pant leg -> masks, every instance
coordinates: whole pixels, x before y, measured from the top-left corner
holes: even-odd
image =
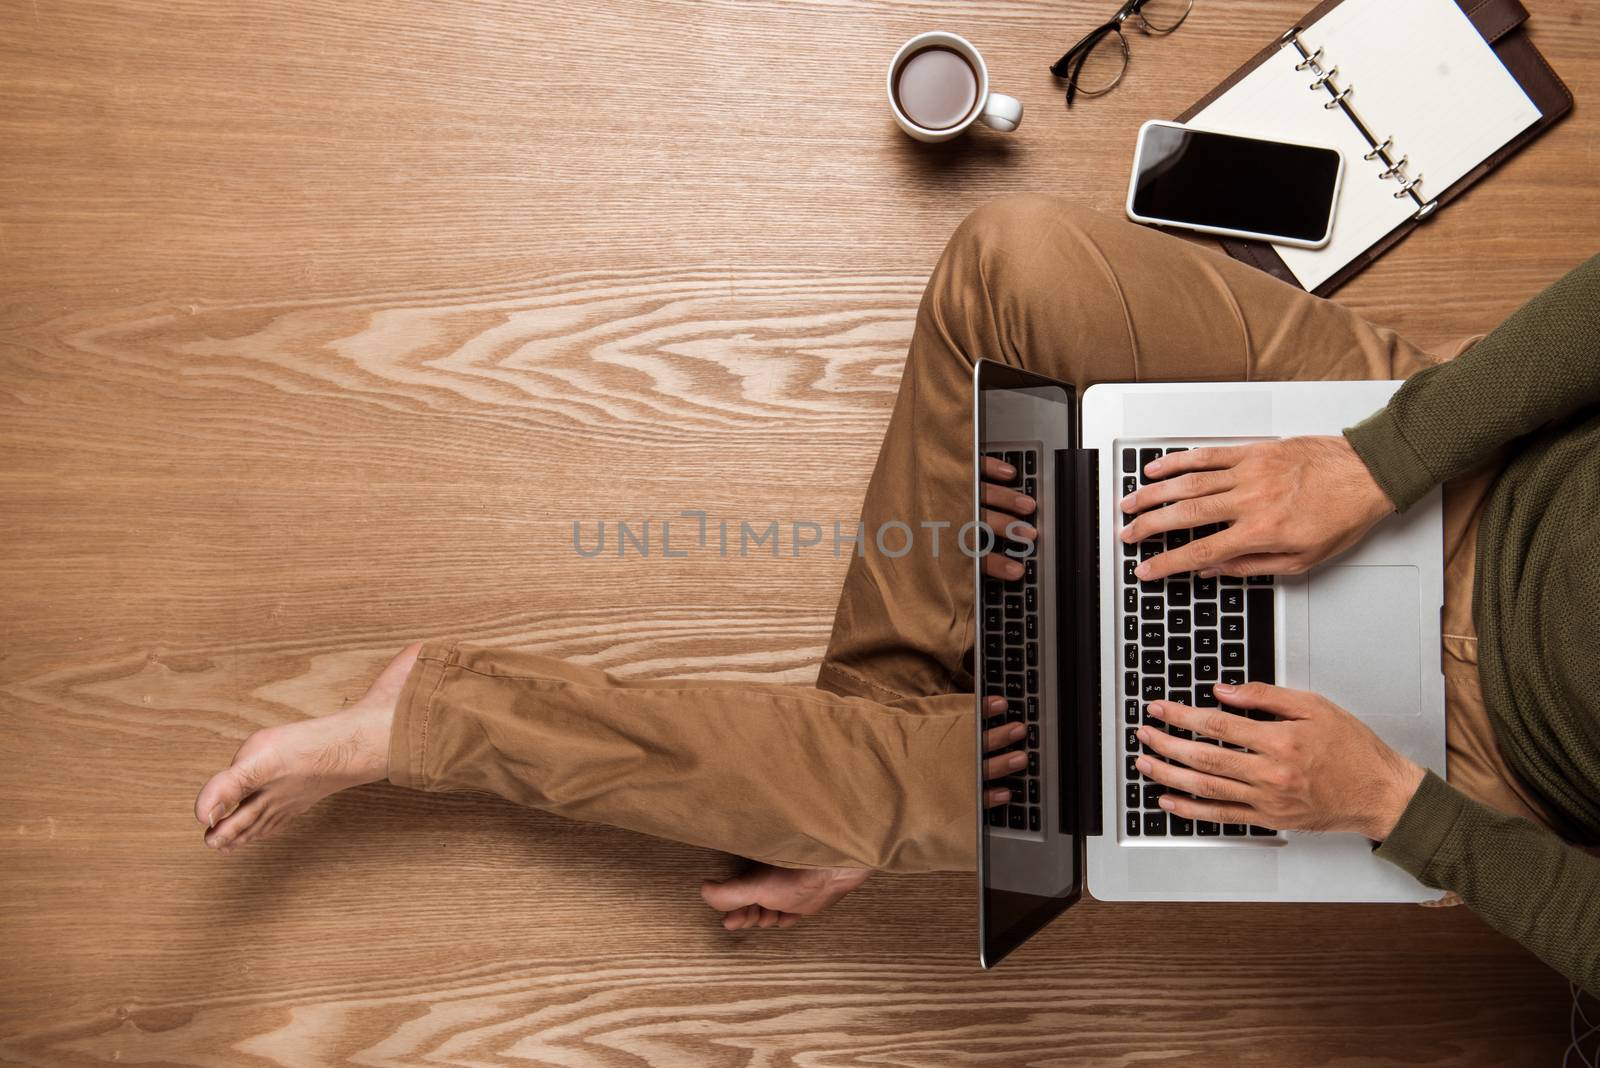
[[[571,817],[611,824],[786,865],[874,867],[894,871],[969,870],[975,865],[975,728],[970,676],[962,664],[972,635],[971,567],[947,536],[969,518],[970,376],[974,359],[988,356],[1086,386],[1096,381],[1396,377],[1427,363],[1426,354],[1346,311],[1202,247],[1046,197],[1024,195],[980,208],[960,226],[935,270],[921,305],[901,389],[862,511],[869,532],[865,556],[853,558],[818,688],[693,682],[622,682],[598,672],[527,654],[430,646],[405,686],[392,735],[391,780],[426,790],[482,790]],[[918,531],[911,552],[897,558],[875,551],[870,532],[892,518]],[[951,523],[941,553],[933,554],[921,521]]]
[[[978,209],[958,228],[939,262],[924,295],[895,407],[860,513],[868,539],[886,523],[901,521],[920,534],[912,552],[896,559],[874,552],[852,558],[817,685],[825,690],[887,699],[973,688],[965,660],[972,636],[971,562],[948,544],[955,530],[970,519],[971,369],[979,357],[1015,364],[1086,388],[1101,381],[1352,379],[1403,378],[1433,361],[1426,353],[1336,304],[1321,300],[1207,248],[1040,194],[999,200]],[[949,523],[939,554],[922,534],[924,523]]]

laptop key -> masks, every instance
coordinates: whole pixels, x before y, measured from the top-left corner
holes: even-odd
[[[1148,621],[1159,621],[1164,618],[1163,603],[1159,597],[1142,597],[1140,601],[1140,611],[1141,619]]]
[[[1222,833],[1226,836],[1243,836],[1247,834],[1246,825],[1237,824],[1224,824]]]
[[[1222,619],[1220,632],[1223,639],[1229,641],[1242,641],[1244,637],[1244,617],[1239,615],[1224,615]]]
[[[1026,828],[1027,819],[1025,806],[1017,805],[1010,805],[1008,815],[1009,828],[1019,830]]]
[[[1176,633],[1188,633],[1191,629],[1191,615],[1188,610],[1178,609],[1167,613],[1167,624],[1170,630]]]
[[[1166,792],[1166,787],[1152,784],[1143,787],[1143,807],[1153,809],[1158,807],[1159,798]],[[1138,801],[1130,801],[1129,807],[1137,807]],[[1137,794],[1130,794],[1130,796],[1137,796]]]
[[[1249,824],[1249,832],[1250,836],[1265,837],[1277,836],[1277,831],[1272,829]]]
[[[1217,604],[1208,602],[1200,602],[1195,605],[1195,617],[1196,625],[1200,627],[1213,627],[1217,625],[1218,617]]]
[[[1178,704],[1193,705],[1193,692],[1186,689],[1170,690],[1166,699]]]
[[[1143,818],[1143,832],[1145,836],[1165,836],[1167,832],[1167,813],[1158,810],[1153,812],[1145,812]]]
[[[1026,450],[1023,455],[1023,473],[1030,476],[1037,474],[1037,463],[1038,455],[1036,451],[1032,450]]]
[[[1141,822],[1140,813],[1133,811],[1126,812],[1125,823],[1125,832],[1127,836],[1132,837],[1139,836],[1141,828]]]
[[[1164,650],[1157,648],[1144,650],[1142,658],[1142,669],[1146,674],[1157,675],[1164,673],[1166,665]]]
[[[988,822],[990,826],[999,827],[1005,827],[1007,820],[1007,815],[1006,806],[1002,805],[998,805],[988,809]]]
[[[1136,453],[1133,448],[1124,448],[1121,455],[1122,459],[1122,471],[1125,473],[1132,473],[1136,471],[1137,466]]]
[[[1143,682],[1141,694],[1142,699],[1147,702],[1161,700],[1165,694],[1166,688],[1164,679],[1157,677],[1146,677]]]
[[[1139,701],[1135,700],[1129,700],[1125,702],[1125,723],[1132,725],[1137,725],[1140,720],[1140,714],[1141,706]]]
[[[1030,804],[1039,804],[1041,791],[1039,782],[1037,778],[1029,780],[1027,790],[1028,800]]]
[[[1218,584],[1215,578],[1197,578],[1193,579],[1193,588],[1196,598],[1210,600],[1217,597]]]
[[[1191,656],[1191,643],[1189,638],[1175,635],[1168,643],[1168,656],[1173,660],[1188,661]]]
[[[1131,780],[1137,780],[1140,776],[1136,764],[1137,757],[1130,755],[1125,757],[1125,778]]]
[[[1148,464],[1162,455],[1162,450],[1155,448],[1144,448],[1139,451],[1139,478],[1142,483],[1148,483],[1152,480],[1144,470]]]
[[[1171,665],[1168,671],[1168,682],[1170,686],[1178,688],[1188,688],[1191,683],[1191,667],[1186,663],[1176,663]]]
[[[1124,695],[1130,697],[1135,697],[1139,695],[1139,678],[1136,672],[1130,671],[1125,673],[1124,678]]]
[[[1140,637],[1141,645],[1147,648],[1158,648],[1162,644],[1165,633],[1163,625],[1158,623],[1142,623]]]
[[[1039,806],[1030,806],[1028,809],[1028,826],[1030,831],[1037,832],[1041,830],[1042,825],[1041,812]]]
[[[1134,783],[1128,783],[1125,788],[1125,807],[1129,809],[1135,809],[1140,807],[1140,788],[1138,784]]]
[[[1196,678],[1200,680],[1213,681],[1217,678],[1219,663],[1215,657],[1203,656],[1195,658],[1194,667]]]
[[[1203,629],[1194,631],[1194,641],[1196,651],[1201,654],[1215,654],[1218,650],[1218,631],[1210,629]]]
[[[1140,744],[1135,728],[1130,728],[1126,731],[1125,738],[1125,750],[1131,754],[1137,754],[1141,751]],[[1134,758],[1129,757],[1130,761]]]
[[[1244,611],[1244,591],[1240,589],[1230,589],[1226,588],[1221,591],[1219,602],[1224,613],[1239,613]]]
[[[1275,628],[1274,623],[1274,595],[1270,589],[1254,588],[1247,591],[1247,611],[1249,622],[1247,675],[1254,681],[1270,684],[1275,683],[1275,666],[1273,652]]]
[[[1191,603],[1190,587],[1178,580],[1169,580],[1167,586],[1167,599],[1169,604],[1175,606],[1187,606]]]
[[[1198,836],[1205,837],[1216,837],[1221,835],[1221,825],[1217,823],[1208,821],[1198,821],[1196,824],[1196,831]]]
[[[1123,611],[1130,614],[1140,610],[1138,593],[1136,589],[1130,587],[1123,591]]]
[[[1186,837],[1193,836],[1195,822],[1169,813],[1170,831],[1173,836],[1181,836]]]
[[[1221,661],[1224,667],[1242,667],[1245,662],[1244,647],[1243,643],[1223,643],[1222,648]]]

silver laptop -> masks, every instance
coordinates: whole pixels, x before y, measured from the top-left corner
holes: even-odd
[[[990,360],[975,368],[975,503],[982,456],[998,456],[1017,467],[1017,486],[1038,500],[1036,547],[1014,583],[990,579],[975,561],[978,599],[974,668],[978,694],[978,811],[981,962],[992,967],[1088,891],[1100,900],[1415,902],[1437,896],[1399,869],[1374,857],[1368,841],[1356,834],[1310,834],[1183,820],[1156,805],[1163,788],[1139,776],[1134,766],[1144,705],[1157,698],[1210,707],[1215,682],[1259,681],[1317,691],[1359,716],[1396,750],[1443,775],[1445,768],[1444,688],[1439,659],[1443,575],[1441,511],[1438,490],[1402,515],[1383,520],[1354,549],[1300,577],[1199,580],[1190,574],[1142,584],[1131,572],[1140,559],[1211,531],[1171,532],[1130,547],[1115,536],[1125,520],[1116,503],[1144,480],[1143,466],[1159,454],[1200,445],[1237,444],[1306,434],[1336,434],[1383,406],[1400,383],[1390,381],[1104,384],[1086,389],[1080,404],[1072,386]],[[1006,720],[1027,722],[1028,767],[1008,780],[1010,805],[984,807],[982,731]],[[989,718],[982,701],[995,693],[1007,697],[1008,712]]]

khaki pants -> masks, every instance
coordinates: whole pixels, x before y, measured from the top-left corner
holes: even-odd
[[[427,645],[403,690],[391,737],[391,781],[427,791],[484,791],[576,819],[602,822],[787,866],[855,866],[897,871],[970,870],[975,866],[975,713],[968,659],[973,632],[972,562],[950,543],[970,514],[970,369],[980,356],[1011,363],[1086,387],[1098,381],[1347,379],[1398,379],[1465,349],[1471,338],[1431,355],[1336,304],[1317,299],[1207,249],[1045,196],[1019,196],[981,207],[958,228],[931,277],[922,301],[896,404],[864,501],[865,555],[852,558],[817,687],[670,681],[631,682],[541,656],[448,644]],[[1451,781],[1503,811],[1539,818],[1501,759],[1481,700],[1471,607],[1476,522],[1492,468],[1447,487],[1445,648]],[[871,533],[892,520],[923,534],[923,521],[951,523],[937,556],[925,536],[900,558],[876,551]]]

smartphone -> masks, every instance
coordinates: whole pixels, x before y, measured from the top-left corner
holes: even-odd
[[[1330,148],[1190,128],[1176,122],[1148,121],[1140,129],[1126,206],[1127,215],[1135,221],[1307,248],[1320,248],[1329,241],[1343,166],[1342,154]]]

